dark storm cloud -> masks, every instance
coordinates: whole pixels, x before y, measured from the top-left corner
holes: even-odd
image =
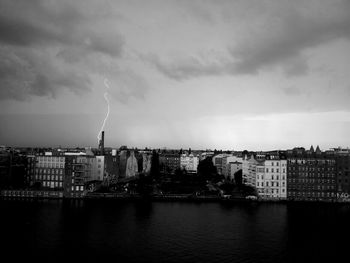
[[[63,87],[79,94],[89,90],[91,85],[88,73],[74,63],[84,60],[87,56],[95,53],[116,58],[121,56],[124,43],[123,37],[111,28],[104,28],[104,19],[110,15],[106,9],[94,9],[93,3],[78,2],[60,1],[8,1],[0,0],[0,7],[0,63],[0,74],[1,82],[0,99],[25,99],[30,95],[55,97]],[[81,57],[75,59],[73,54]]]
[[[349,2],[342,2],[337,9],[327,13],[327,10],[318,15],[313,13],[313,10],[309,10],[310,13],[303,14],[300,10],[292,8],[285,10],[286,14],[284,13],[273,22],[280,23],[276,25],[271,23],[263,30],[245,38],[242,42],[229,50],[236,61],[234,69],[234,73],[255,73],[265,67],[276,65],[281,65],[288,73],[307,73],[307,68],[303,60],[305,60],[302,53],[305,49],[314,47],[337,39],[350,37],[350,6]],[[302,67],[296,72],[295,70],[289,71],[291,68],[290,63],[300,64]],[[318,6],[313,6],[317,11]]]
[[[116,75],[109,77],[114,82],[111,82],[111,87],[116,87],[110,91],[111,96],[119,102],[126,103],[132,98],[140,99],[144,99],[146,93],[149,89],[148,82],[140,75],[130,70],[124,70],[116,73]]]
[[[304,53],[307,49],[313,48],[339,39],[350,39],[350,1],[335,1],[331,3],[326,1],[317,1],[308,3],[298,2],[294,5],[287,2],[263,2],[266,13],[262,16],[258,13],[248,13],[252,17],[244,19],[242,27],[246,27],[246,33],[238,36],[233,34],[234,42],[225,44],[229,54],[225,60],[218,58],[215,63],[208,62],[202,63],[195,53],[187,59],[165,62],[155,55],[148,55],[148,60],[162,73],[170,78],[178,80],[207,75],[230,74],[236,75],[241,74],[256,74],[260,71],[275,67],[281,68],[287,76],[294,76],[307,74],[309,70],[307,58]],[[249,9],[249,4],[256,5],[254,1],[244,3],[243,13]],[[249,18],[254,22],[249,23]]]
[[[0,41],[5,44],[22,46],[39,45],[72,45],[113,56],[119,56],[122,51],[123,39],[121,35],[104,30],[96,26],[101,19],[106,19],[98,11],[94,12],[88,12],[85,6],[72,3],[65,1],[56,1],[52,2],[42,1],[2,1],[0,12]],[[89,5],[89,1],[85,4]]]
[[[0,99],[4,99],[8,98],[20,100],[25,100],[29,95],[44,96],[55,98],[59,89],[65,88],[79,94],[90,89],[90,82],[87,74],[72,67],[62,67],[48,54],[44,52],[37,52],[27,49],[15,51],[9,48],[0,48],[0,78],[2,82],[0,92]]]

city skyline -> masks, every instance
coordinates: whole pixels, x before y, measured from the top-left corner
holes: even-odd
[[[105,144],[110,147],[125,145],[132,147],[240,150],[264,150],[289,149],[299,146],[307,148],[319,145],[321,149],[350,146],[350,77],[348,73],[350,57],[350,1],[214,1],[77,1],[0,1],[0,122],[0,145],[17,146],[98,146],[97,137],[107,112],[107,106],[104,94],[108,93],[110,112],[104,129],[106,133]],[[105,84],[108,79],[109,89]]]

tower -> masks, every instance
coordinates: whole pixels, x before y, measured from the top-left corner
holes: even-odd
[[[101,138],[99,142],[99,151],[100,155],[104,155],[104,131],[102,131],[101,134]]]

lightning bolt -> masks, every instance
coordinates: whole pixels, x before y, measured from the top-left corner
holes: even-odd
[[[99,142],[101,138],[101,134],[105,126],[107,120],[109,116],[110,110],[110,108],[108,96],[108,91],[104,92],[104,99],[106,100],[107,104],[107,112],[105,117],[101,128],[97,136],[98,142]],[[104,80],[104,85],[106,86],[107,90],[108,90],[109,89],[108,80],[106,77]]]

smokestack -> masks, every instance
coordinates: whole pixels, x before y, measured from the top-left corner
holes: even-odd
[[[102,131],[101,134],[101,138],[99,143],[99,147],[100,155],[104,155],[104,131]]]

